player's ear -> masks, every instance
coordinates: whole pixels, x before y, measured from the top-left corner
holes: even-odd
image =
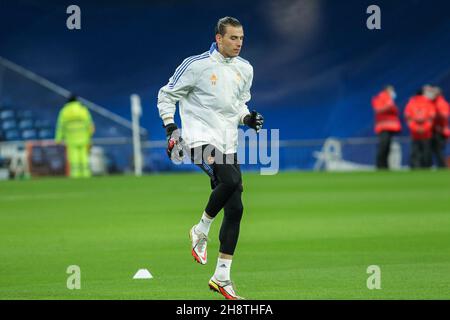
[[[218,45],[222,43],[222,35],[218,33],[218,34],[215,35],[215,38],[216,42]]]

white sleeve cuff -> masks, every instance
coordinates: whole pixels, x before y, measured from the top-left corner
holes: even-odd
[[[243,119],[244,121],[245,116],[249,115],[251,113],[245,113],[241,115],[240,120],[240,124],[243,125],[244,124]]]
[[[163,118],[164,127],[165,126],[166,126],[171,123],[174,123],[174,118],[170,116],[169,116],[165,118]]]

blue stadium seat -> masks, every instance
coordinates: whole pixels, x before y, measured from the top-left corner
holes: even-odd
[[[5,131],[5,140],[8,141],[20,140],[21,139],[20,132],[18,130],[15,129],[11,130]]]
[[[4,120],[1,124],[1,129],[5,131],[15,129],[17,128],[17,125],[16,120],[12,119],[7,119],[9,120]]]
[[[22,119],[24,120],[20,120],[19,125],[19,129],[23,130],[34,129],[33,120],[31,119]]]
[[[53,137],[54,135],[52,130],[48,129],[42,129],[38,131],[38,138],[41,139],[53,139]]]
[[[35,127],[38,129],[50,129],[48,128],[52,127],[52,122],[49,120],[41,119],[37,119],[35,122]]]
[[[37,131],[34,129],[30,129],[22,131],[22,135],[21,135],[23,140],[32,140],[37,139]]]
[[[13,119],[15,118],[15,114],[14,110],[4,110],[0,112],[0,119],[3,120]]]
[[[33,119],[33,112],[30,110],[18,110],[17,113],[17,118],[22,119],[20,120],[27,119]]]

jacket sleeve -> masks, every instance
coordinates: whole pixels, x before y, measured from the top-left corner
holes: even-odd
[[[413,101],[411,100],[409,100],[405,108],[404,112],[404,116],[406,120],[408,126],[412,131],[414,128],[415,124],[412,118],[412,107]]]
[[[196,79],[196,71],[193,63],[186,65],[186,58],[181,65],[176,69],[173,75],[169,80],[168,84],[163,87],[159,90],[157,105],[161,119],[165,122],[170,119],[173,119],[176,109],[176,103],[183,97],[187,95],[195,85]]]
[[[62,142],[64,138],[63,129],[63,114],[62,110],[61,110],[58,115],[57,124],[56,123],[55,141],[58,142]]]
[[[87,116],[87,120],[88,128],[89,132],[88,132],[90,137],[92,137],[95,132],[95,125],[92,119],[92,116],[88,108],[86,108]]]
[[[439,96],[436,103],[437,109],[436,107],[438,114],[439,112],[439,116],[443,118],[447,118],[449,117],[450,107],[449,103],[447,102],[443,96]]]
[[[376,113],[383,113],[387,112],[392,113],[397,113],[397,108],[393,100],[387,93],[383,92],[377,96],[372,99],[372,105],[375,112]]]
[[[248,100],[249,102],[251,98],[250,88],[251,89],[253,78],[253,69],[250,65],[250,72],[247,80],[245,84],[244,89],[239,98],[239,104],[238,106],[240,123],[241,125],[243,124],[243,120],[246,115],[250,113],[247,104]]]

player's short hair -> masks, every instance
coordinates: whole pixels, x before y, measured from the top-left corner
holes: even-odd
[[[225,35],[226,31],[226,26],[241,27],[242,27],[242,25],[239,20],[233,17],[225,16],[227,17],[220,18],[217,23],[215,27],[215,33],[216,35],[219,34],[223,36]]]
[[[71,93],[67,100],[67,104],[69,102],[73,102],[78,100],[78,99],[77,95],[72,93],[72,95]]]

